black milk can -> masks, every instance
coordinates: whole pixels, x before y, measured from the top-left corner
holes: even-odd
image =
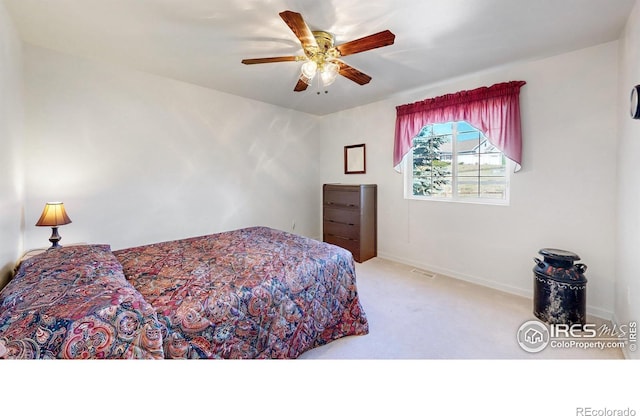
[[[534,315],[541,320],[550,324],[579,324],[584,325],[586,321],[586,288],[587,280],[584,274],[587,268],[585,264],[573,262],[581,260],[577,254],[564,250],[548,248],[539,250],[539,254],[543,256],[543,260],[533,258],[537,265],[533,268],[534,276]]]

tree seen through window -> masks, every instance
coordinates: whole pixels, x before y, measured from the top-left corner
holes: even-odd
[[[503,153],[493,146],[481,132],[465,121],[426,125],[413,140],[411,169],[405,171],[411,174],[411,197],[427,198],[466,199],[464,200],[479,199],[507,200],[508,177],[506,167],[507,161]]]

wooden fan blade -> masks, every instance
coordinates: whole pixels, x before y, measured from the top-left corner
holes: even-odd
[[[303,91],[307,89],[308,85],[303,79],[302,76],[301,76],[298,81],[295,87],[294,86],[294,91],[297,92]]]
[[[317,43],[313,34],[305,22],[303,18],[299,13],[291,11],[284,11],[279,14],[280,16],[293,32],[299,40],[302,45],[303,49],[313,46],[317,47]]]
[[[387,30],[374,34],[339,45],[335,47],[339,52],[341,56],[346,56],[385,46],[392,45],[395,39],[395,35],[388,30]]]
[[[241,63],[249,65],[254,64],[260,64],[267,63],[282,62],[295,61],[300,59],[296,56],[283,56],[281,57],[258,58],[252,59],[243,59]]]
[[[371,77],[352,67],[343,62],[339,61],[335,61],[339,66],[339,74],[361,85],[367,84],[371,81]]]

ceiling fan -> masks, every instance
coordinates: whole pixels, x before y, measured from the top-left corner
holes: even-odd
[[[293,91],[297,92],[306,90],[318,72],[323,85],[328,86],[336,79],[337,75],[341,75],[361,85],[366,84],[371,81],[371,77],[343,62],[338,58],[394,44],[395,35],[387,30],[338,45],[334,45],[334,35],[324,31],[311,31],[300,14],[292,11],[284,11],[278,14],[293,32],[301,43],[305,55],[297,56],[286,56],[263,58],[245,59],[241,62],[248,65],[279,62],[304,61],[301,70],[301,75]]]

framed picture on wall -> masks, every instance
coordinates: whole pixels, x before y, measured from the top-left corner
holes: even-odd
[[[365,144],[358,144],[354,145],[344,146],[344,174],[362,174],[366,173],[366,159]]]

